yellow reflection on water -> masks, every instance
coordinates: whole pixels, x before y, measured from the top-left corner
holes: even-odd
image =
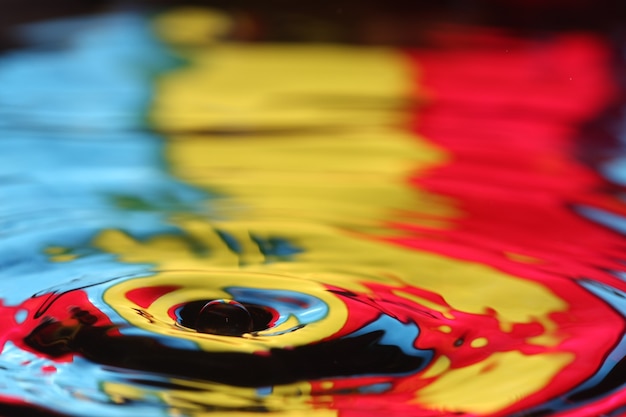
[[[420,404],[426,404],[436,409],[443,409],[455,411],[469,411],[480,415],[493,413],[512,405],[521,398],[532,394],[542,388],[556,373],[575,359],[573,354],[561,353],[554,353],[528,356],[516,351],[493,353],[489,358],[479,363],[442,373],[436,382],[420,390],[416,402]]]

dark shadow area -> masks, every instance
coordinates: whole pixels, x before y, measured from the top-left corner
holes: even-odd
[[[51,2],[0,0],[0,48],[12,47],[16,41],[9,36],[9,28],[18,24],[57,17],[97,12],[109,9],[130,8],[144,8],[149,9],[177,6],[203,6],[221,9],[233,15],[235,19],[234,38],[251,41],[335,41],[351,43],[405,45],[417,45],[429,42],[423,35],[441,24],[482,25],[529,33],[566,30],[590,30],[614,33],[622,31],[623,23],[626,19],[626,3],[619,0],[592,1],[588,0],[558,0],[536,1],[510,0],[446,0],[435,2],[400,0],[395,1],[367,0],[347,0],[316,2],[297,2],[285,0],[272,0],[261,2],[250,0],[142,0],[122,1],[96,0],[88,2],[77,0],[63,0]]]

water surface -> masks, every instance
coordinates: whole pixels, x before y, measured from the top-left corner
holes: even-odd
[[[29,46],[0,55],[0,285],[0,347],[0,409],[7,415],[35,413],[87,416],[313,415],[318,416],[544,416],[621,415],[624,404],[624,212],[621,191],[625,168],[617,145],[601,158],[585,158],[594,128],[582,129],[620,101],[608,42],[592,34],[570,33],[535,39],[482,29],[465,30],[460,41],[448,33],[435,48],[406,50],[355,45],[243,43],[228,41],[230,17],[209,10],[190,9],[149,16],[128,12],[31,25],[18,32]],[[620,123],[610,122],[615,145],[620,143]]]

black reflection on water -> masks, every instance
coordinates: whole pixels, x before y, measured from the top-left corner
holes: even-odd
[[[24,416],[33,417],[64,417],[67,415],[56,413],[50,410],[45,410],[31,405],[23,404],[0,404],[0,415],[4,417],[26,417]]]
[[[74,311],[72,319],[65,321],[46,319],[25,338],[25,342],[29,347],[50,357],[57,357],[68,354],[78,354],[89,360],[102,365],[178,377],[185,377],[243,387],[259,387],[293,383],[298,381],[358,375],[401,374],[417,372],[426,365],[431,352],[425,352],[423,357],[407,355],[397,346],[379,344],[385,333],[380,330],[357,336],[337,339],[286,349],[271,349],[264,355],[233,352],[212,352],[183,350],[162,344],[157,338],[118,335],[114,326],[95,326],[90,324],[88,312]],[[77,321],[80,317],[87,320]]]
[[[271,312],[265,307],[247,303],[236,303],[245,309],[245,314],[241,314],[240,307],[227,308],[228,304],[221,303],[220,307],[227,306],[220,311],[206,309],[220,300],[200,300],[187,303],[178,312],[179,318],[179,324],[186,328],[198,330],[198,332],[237,336],[246,333],[262,331],[268,328],[273,316]],[[224,318],[230,319],[223,321],[222,332],[218,329],[214,331],[204,331],[200,328],[211,328],[216,326],[210,324],[211,318],[219,319]],[[232,325],[234,329],[228,329]]]

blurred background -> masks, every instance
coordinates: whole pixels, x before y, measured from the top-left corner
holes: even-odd
[[[434,25],[453,24],[504,27],[512,30],[532,33],[575,29],[599,31],[615,37],[623,36],[626,14],[626,3],[620,0],[592,1],[588,0],[445,0],[434,2],[403,0],[386,1],[378,0],[343,0],[320,2],[273,0],[260,2],[251,0],[207,0],[185,1],[175,0],[131,1],[94,0],[87,2],[80,0],[60,0],[52,2],[38,2],[18,0],[0,0],[0,47],[9,48],[17,42],[10,34],[10,28],[18,24],[62,16],[94,13],[117,8],[154,8],[185,5],[200,5],[223,9],[236,17],[237,29],[232,35],[240,40],[287,41],[335,41],[353,43],[406,45],[413,45],[433,42],[424,35]]]

